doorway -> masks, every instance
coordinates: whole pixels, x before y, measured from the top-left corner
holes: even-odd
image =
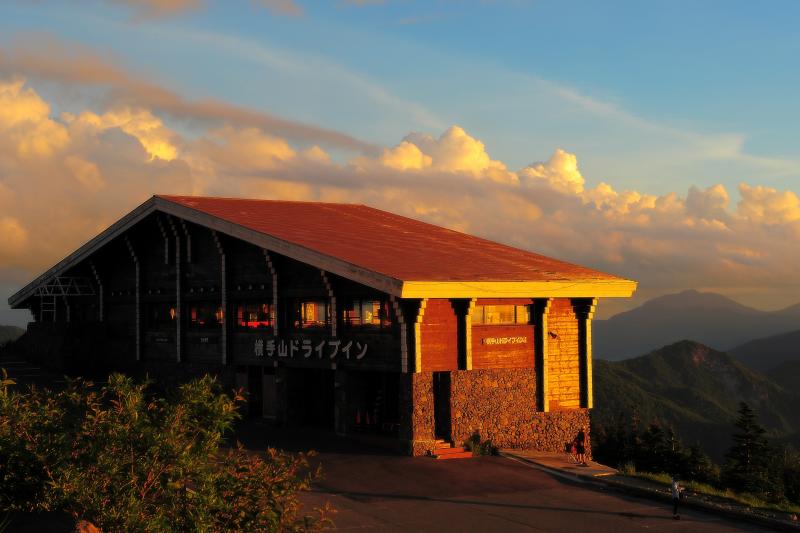
[[[248,394],[247,398],[248,404],[248,412],[251,417],[261,417],[263,414],[263,391],[262,366],[248,366],[247,386]]]
[[[293,424],[305,427],[312,427],[322,429],[334,429],[334,406],[335,402],[334,371],[325,369],[291,369],[288,394],[289,412],[289,420]]]
[[[450,372],[433,372],[434,424],[435,438],[451,441],[451,377]]]

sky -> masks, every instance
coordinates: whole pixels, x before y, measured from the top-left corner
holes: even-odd
[[[718,292],[759,309],[776,309],[800,302],[800,105],[796,89],[800,84],[800,3],[789,1],[765,4],[733,1],[606,2],[499,0],[241,0],[11,0],[0,3],[0,297],[0,323],[25,324],[28,315],[7,309],[6,297],[156,192],[364,203],[639,281],[634,299],[601,301],[597,315],[603,318],[659,295],[690,288]]]

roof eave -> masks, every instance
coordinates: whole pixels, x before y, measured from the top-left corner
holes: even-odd
[[[401,298],[530,298],[568,297],[573,298],[584,297],[588,298],[601,297],[631,297],[637,287],[637,282],[624,279],[615,279],[611,280],[574,280],[552,281],[410,281],[403,283]]]

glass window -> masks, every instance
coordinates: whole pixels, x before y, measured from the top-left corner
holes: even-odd
[[[343,321],[346,326],[354,327],[381,328],[389,327],[391,325],[388,305],[388,302],[379,300],[367,299],[353,299],[346,302],[343,312]]]
[[[480,325],[498,325],[529,324],[529,308],[525,305],[482,305],[475,308],[472,314],[472,323]]]
[[[263,329],[272,327],[273,323],[272,307],[269,303],[251,302],[241,302],[236,305],[236,320],[237,326],[241,329]]]
[[[224,313],[222,309],[218,304],[212,303],[198,303],[189,305],[188,320],[189,326],[193,328],[200,329],[216,328],[222,325],[224,317]]]
[[[315,301],[299,301],[298,320],[295,320],[295,326],[301,328],[315,328],[328,326],[329,320],[329,310],[327,301],[319,300]]]
[[[176,312],[176,308],[173,304],[165,303],[153,303],[148,305],[147,318],[147,323],[148,329],[165,329],[174,328],[177,314]]]

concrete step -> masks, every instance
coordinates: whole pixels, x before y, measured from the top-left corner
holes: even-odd
[[[434,458],[438,460],[461,459],[472,458],[473,456],[471,452],[465,451],[455,453],[450,453],[438,455],[434,455]]]
[[[433,452],[434,455],[441,455],[457,453],[461,453],[466,450],[462,447],[436,447]]]

